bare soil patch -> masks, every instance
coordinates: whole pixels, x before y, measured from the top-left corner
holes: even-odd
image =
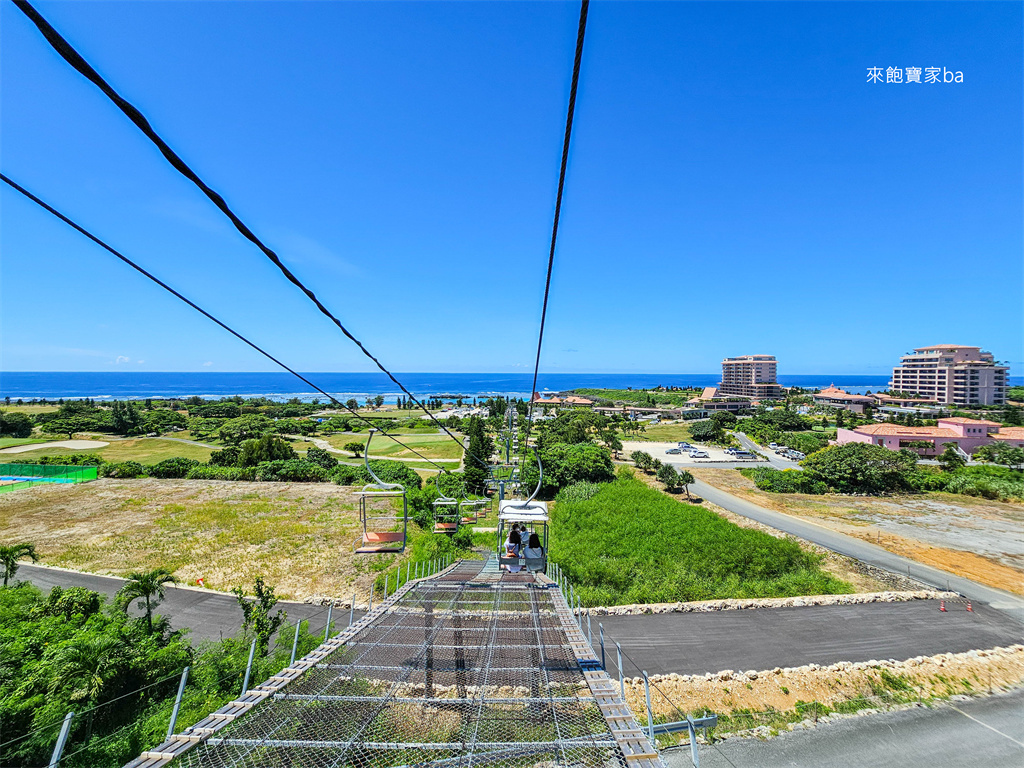
[[[729,670],[707,675],[652,675],[652,708],[656,716],[678,719],[678,707],[687,712],[710,710],[721,713],[745,710],[755,712],[794,710],[798,701],[817,702],[831,706],[845,701],[872,697],[884,689],[901,691],[905,699],[929,700],[953,695],[987,693],[1024,684],[1024,646],[1017,645],[1006,648],[943,654],[900,661],[841,662],[824,668],[818,665],[747,672]],[[646,710],[642,678],[626,678],[626,699],[636,713]]]
[[[42,485],[0,497],[0,542],[34,542],[42,563],[102,574],[122,576],[131,571],[166,567],[185,583],[195,584],[201,576],[208,588],[227,590],[238,585],[250,590],[256,575],[275,587],[279,597],[299,600],[316,595],[364,599],[376,574],[397,559],[395,555],[354,555],[353,543],[359,535],[358,505],[352,489],[332,484],[254,483],[198,480],[108,479],[77,485]]]
[[[813,518],[815,522],[846,534],[875,543],[893,552],[988,585],[1024,595],[1024,505],[945,493],[927,493],[913,496],[863,497],[838,495],[776,494],[758,490],[753,482],[734,470],[704,468],[692,470],[695,477],[764,508],[800,517]]]

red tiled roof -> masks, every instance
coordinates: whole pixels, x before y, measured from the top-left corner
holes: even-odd
[[[868,435],[891,436],[904,436],[909,438],[924,437],[960,437],[958,433],[952,430],[938,427],[911,427],[895,424],[877,424],[857,427],[852,430],[857,433]]]
[[[1024,427],[1004,427],[997,433],[990,435],[993,438],[1003,440],[1024,440]]]
[[[991,426],[998,427],[1002,425],[1000,423],[986,420],[972,419],[964,417],[950,417],[937,420],[941,423],[946,422],[946,423],[963,424],[975,426]]]

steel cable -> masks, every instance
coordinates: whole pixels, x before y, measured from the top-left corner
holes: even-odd
[[[83,58],[27,0],[14,0],[15,4],[39,30],[50,45],[65,61],[92,83],[120,109],[160,151],[173,168],[196,185],[211,202],[227,217],[241,234],[260,249],[278,268],[286,279],[302,291],[314,304],[322,314],[330,320],[396,385],[450,438],[464,448],[463,442],[454,435],[368,350],[298,277],[291,272],[278,255],[259,238],[229,207],[222,196],[205,183],[157,133],[139,110],[115,91],[111,85]],[[466,452],[486,469],[490,463],[469,452],[467,447]]]
[[[532,424],[532,404],[536,391],[550,289],[563,194],[572,130],[579,77],[589,5],[589,0],[582,0],[578,28],[573,68],[564,134],[554,216],[550,244],[535,364],[528,408],[526,433],[523,445],[523,455],[525,460]]]

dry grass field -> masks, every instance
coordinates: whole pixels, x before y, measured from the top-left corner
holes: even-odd
[[[79,485],[40,486],[0,496],[0,543],[31,541],[36,545],[41,563],[102,574],[123,575],[130,571],[166,567],[185,583],[195,584],[201,576],[207,587],[224,591],[240,585],[250,589],[256,576],[262,576],[282,598],[301,599],[314,595],[349,597],[354,591],[365,597],[377,572],[395,561],[396,555],[354,555],[352,546],[360,531],[353,489],[332,484],[253,483],[197,480],[100,480]]]
[[[895,553],[994,587],[1024,595],[1024,505],[945,493],[928,493],[909,496],[879,497],[862,497],[835,495],[780,494],[757,490],[753,482],[735,470],[701,468],[691,470],[698,479],[765,508],[796,516],[814,519],[816,523],[877,544]]]

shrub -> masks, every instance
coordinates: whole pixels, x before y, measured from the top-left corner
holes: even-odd
[[[268,434],[256,439],[247,440],[242,443],[238,462],[239,466],[253,467],[262,462],[295,460],[299,457],[287,442],[276,436]]]
[[[911,451],[892,451],[880,446],[875,446],[863,443],[849,443],[823,449],[809,456],[801,462],[801,466],[838,492],[871,494],[888,493],[911,488],[910,476],[916,469],[917,456]]]
[[[608,449],[592,443],[556,443],[540,449],[543,466],[543,485],[540,492],[549,499],[562,488],[580,481],[598,483],[611,481],[614,477],[614,469]],[[536,460],[531,455],[522,469],[522,481],[527,489],[536,486],[538,474]]]
[[[239,481],[250,481],[255,479],[255,469],[250,467],[218,466],[205,465],[201,464],[192,468],[187,474],[186,479],[205,479]]]
[[[212,451],[208,463],[213,466],[224,467],[231,467],[238,466],[241,455],[241,449],[235,446],[229,446],[221,450]]]
[[[791,493],[824,494],[828,492],[828,486],[816,478],[810,473],[795,469],[779,470],[771,468],[746,468],[740,470],[742,475],[754,481],[757,488],[761,490],[777,493]]]
[[[146,469],[142,464],[134,461],[123,461],[125,462],[107,463],[102,465],[99,471],[100,475],[105,477],[122,478],[136,478],[145,476],[147,474]]]
[[[106,463],[106,460],[96,454],[80,453],[79,454],[61,455],[46,455],[34,460],[33,463],[43,465],[91,466],[100,466]]]
[[[311,462],[300,459],[283,460],[262,462],[255,467],[255,480],[260,481],[301,482],[326,482],[329,478],[329,473],[322,467]]]
[[[326,470],[330,471],[337,467],[338,463],[337,459],[328,451],[314,446],[308,449],[306,455],[306,460],[320,466]]]
[[[148,467],[148,474],[153,477],[164,479],[181,478],[185,478],[193,468],[200,465],[200,462],[192,459],[181,457],[173,457]]]
[[[422,487],[422,481],[419,475],[412,469],[401,462],[386,460],[371,460],[369,463],[373,470],[384,483],[400,483],[407,491],[418,490]],[[330,479],[338,485],[360,485],[370,483],[372,479],[363,467],[340,464],[330,475]]]
[[[15,412],[13,413],[6,413],[0,412],[0,436],[6,436],[18,438],[26,438],[31,436],[33,428],[32,420],[25,414]]]
[[[368,480],[368,476],[363,467],[340,464],[331,474],[331,480],[335,483],[341,485],[358,485],[365,484]]]

